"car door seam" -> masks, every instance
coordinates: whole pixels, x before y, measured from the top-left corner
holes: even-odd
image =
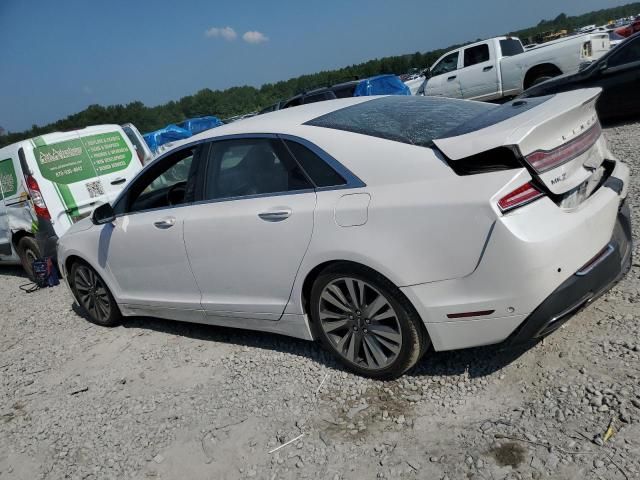
[[[306,247],[295,274],[291,287],[288,299],[280,316],[278,319],[278,321],[282,319],[291,301],[293,295],[293,291],[297,281],[303,263],[309,250],[313,237],[315,229],[316,217],[317,210],[318,204],[318,196],[317,192],[314,192],[314,199],[315,199],[312,218],[312,228],[310,236]]]

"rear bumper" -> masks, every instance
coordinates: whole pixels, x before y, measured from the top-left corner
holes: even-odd
[[[436,351],[459,349],[499,343],[517,337],[517,341],[542,335],[561,325],[569,315],[610,287],[628,266],[631,249],[629,211],[624,204],[629,176],[628,167],[617,161],[611,180],[577,208],[570,210],[561,209],[548,198],[543,198],[511,213],[497,218],[476,270],[466,277],[400,288],[415,307],[423,321]],[[586,275],[576,275],[590,259],[596,257],[610,243],[613,250]],[[464,319],[459,314],[480,313]]]
[[[571,316],[614,286],[630,269],[632,258],[632,240],[630,210],[625,201],[621,206],[611,240],[593,261],[566,280],[530,314],[520,327],[509,337],[508,343],[517,344],[540,338],[553,332],[569,320]]]

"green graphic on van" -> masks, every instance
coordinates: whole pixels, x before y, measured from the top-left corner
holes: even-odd
[[[16,195],[18,188],[17,178],[13,164],[13,162],[10,158],[6,159],[0,160],[0,199]]]
[[[39,145],[34,148],[34,154],[41,173],[44,178],[61,185],[67,185],[79,182],[102,175],[119,171],[127,168],[132,158],[132,154],[119,131],[93,135],[47,145]]]

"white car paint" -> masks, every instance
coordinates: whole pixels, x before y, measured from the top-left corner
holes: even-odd
[[[346,188],[319,188],[294,194],[214,201],[120,216],[112,224],[94,225],[87,219],[73,226],[59,243],[59,259],[65,273],[74,257],[86,261],[101,275],[125,315],[152,315],[165,318],[275,332],[313,340],[303,296],[304,281],[320,266],[331,261],[353,261],[379,272],[400,288],[418,312],[437,351],[497,343],[508,337],[553,291],[605,246],[611,237],[619,205],[626,195],[626,188],[618,194],[609,188],[600,188],[574,208],[562,208],[547,197],[503,215],[497,206],[498,199],[533,178],[525,167],[459,177],[443,159],[444,154],[452,161],[512,142],[527,152],[561,145],[592,119],[598,89],[560,94],[520,114],[458,137],[435,140],[441,152],[429,148],[305,123],[320,116],[350,106],[378,100],[375,96],[316,103],[259,116],[209,131],[175,145],[174,151],[197,142],[209,142],[241,136],[276,134],[300,138],[320,148],[363,182]],[[630,170],[614,158],[601,140],[584,155],[571,160],[555,170],[571,172],[593,155],[615,161],[614,175],[627,185]],[[461,320],[447,317],[451,312],[493,310],[492,314]],[[282,222],[268,222],[258,217],[263,212],[290,212]],[[558,194],[572,190],[574,178],[571,173],[567,182],[555,185]],[[154,222],[171,220],[175,226],[164,231],[153,227]]]
[[[419,89],[418,94],[485,101],[495,100],[517,95],[527,88],[531,80],[535,80],[537,68],[549,65],[561,73],[572,73],[577,72],[581,64],[598,59],[611,48],[608,33],[594,33],[592,34],[566,37],[527,49],[523,48],[519,39],[512,37],[497,37],[472,44],[446,53],[439,58],[430,69],[432,74]],[[486,48],[488,56],[482,61],[468,65],[465,64],[465,55],[477,48]],[[458,55],[456,69],[438,75],[441,63],[451,56]],[[502,51],[501,41],[511,41],[519,43],[521,53],[513,55]]]

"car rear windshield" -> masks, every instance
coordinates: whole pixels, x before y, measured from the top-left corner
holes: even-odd
[[[390,96],[375,99],[340,109],[308,121],[306,125],[342,130],[400,142],[409,144],[429,147],[434,139],[441,137],[447,132],[481,114],[499,107],[491,104],[434,97],[402,96]]]
[[[524,52],[524,49],[520,41],[515,39],[505,39],[500,41],[500,46],[503,56],[507,57],[508,56],[512,56],[517,55]]]
[[[491,126],[520,114],[547,101],[552,96],[545,96],[518,100],[501,105],[436,97],[406,96],[387,96],[340,109],[308,121],[306,125],[342,130],[424,147],[431,147],[433,140],[462,135]]]

